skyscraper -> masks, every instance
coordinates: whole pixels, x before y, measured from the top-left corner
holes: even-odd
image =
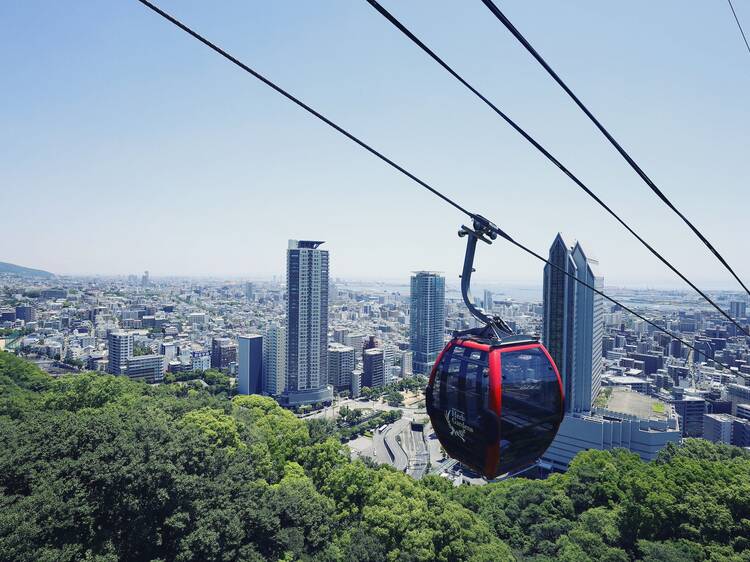
[[[601,386],[602,356],[602,340],[604,328],[604,306],[601,296],[567,276],[557,268],[546,265],[544,269],[543,297],[544,303],[542,340],[559,369],[563,382],[567,412],[589,412]],[[603,278],[597,274],[598,262],[587,256],[579,243],[570,249],[558,233],[549,251],[549,260],[552,264],[598,289],[603,288]]]
[[[278,325],[273,325],[268,328],[264,334],[263,345],[263,392],[268,395],[277,396],[282,394],[286,387],[286,327]]]
[[[602,297],[583,285],[576,283],[576,330],[580,337],[576,344],[576,372],[576,388],[573,405],[574,411],[589,411],[593,403],[600,391],[603,360],[601,351],[604,332],[604,303]],[[572,253],[577,269],[577,278],[601,291],[604,287],[604,281],[598,270],[599,262],[591,257],[587,257],[580,244],[576,243]]]
[[[263,337],[260,335],[243,335],[238,337],[238,351],[237,355],[238,369],[238,380],[239,394],[245,395],[262,393],[263,354]]]
[[[287,252],[287,354],[286,400],[289,405],[327,401],[332,398],[332,393],[327,384],[328,373],[327,364],[328,331],[329,256],[327,251],[319,249],[323,241],[306,241],[290,240]]]
[[[410,349],[413,353],[414,372],[418,374],[429,374],[431,368],[444,344],[445,313],[445,278],[437,272],[420,271],[411,276],[410,345]]]
[[[114,331],[109,333],[108,338],[109,361],[108,362],[107,372],[113,374],[127,374],[128,360],[133,354],[133,334],[125,331]]]

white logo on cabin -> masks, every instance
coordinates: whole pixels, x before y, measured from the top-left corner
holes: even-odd
[[[453,408],[445,412],[445,418],[451,432],[451,436],[455,436],[465,442],[465,435],[467,431],[473,432],[473,429],[466,424],[465,415],[462,411]]]

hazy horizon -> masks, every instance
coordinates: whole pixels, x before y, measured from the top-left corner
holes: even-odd
[[[260,275],[230,274],[224,275],[187,275],[163,273],[155,273],[149,270],[149,276],[152,281],[165,280],[183,280],[242,282],[246,281],[264,283],[271,282],[284,283],[284,271],[276,274]],[[634,290],[677,291],[697,295],[689,286],[682,286],[678,283],[629,283],[609,282],[605,277],[605,290]],[[495,281],[491,282],[473,281],[473,292],[481,298],[480,292],[486,289],[497,292],[496,296],[515,289],[533,289],[541,291],[542,283],[541,278],[538,282],[524,281],[506,283]],[[372,276],[338,276],[332,273],[331,282],[350,284],[369,283],[409,287],[410,272],[404,277]],[[68,279],[126,279],[131,276],[141,277],[143,271],[127,273],[79,273],[59,274],[52,272],[57,278]],[[743,291],[730,285],[720,286],[706,285],[703,289],[710,292],[726,292],[744,295]],[[460,276],[449,276],[440,271],[445,276],[448,289],[459,291],[460,287]],[[25,267],[32,267],[24,264],[13,264]]]

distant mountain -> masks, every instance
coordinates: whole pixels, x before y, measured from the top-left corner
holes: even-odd
[[[38,277],[48,278],[56,276],[53,273],[42,270],[29,268],[5,262],[0,262],[0,274],[13,274],[21,276]]]

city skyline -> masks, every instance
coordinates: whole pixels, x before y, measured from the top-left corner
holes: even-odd
[[[125,2],[14,0],[0,3],[2,62],[0,168],[0,503],[0,561],[75,560],[107,561],[467,561],[750,562],[750,262],[747,258],[750,92],[750,2],[661,2],[380,0],[308,2],[133,0]]]
[[[270,396],[300,416],[335,417],[337,407],[351,426],[362,418],[347,413],[374,396],[382,396],[381,403],[413,416],[420,408],[420,394],[437,356],[451,338],[477,325],[460,299],[446,298],[445,277],[436,271],[413,271],[410,290],[399,292],[332,282],[328,275],[331,260],[322,240],[292,240],[287,240],[287,276],[272,282],[187,283],[131,274],[125,282],[60,279],[57,287],[45,286],[50,280],[4,275],[0,326],[11,335],[14,349],[28,355],[57,376],[85,367],[153,384],[219,385],[221,392]],[[685,437],[698,437],[735,444],[750,442],[750,421],[744,421],[750,368],[747,342],[736,327],[714,311],[672,292],[624,291],[619,297],[668,331],[663,333],[548,266],[540,269],[544,288],[543,298],[510,299],[505,293],[485,289],[481,299],[517,333],[540,339],[558,365],[566,407],[558,433],[541,459],[540,469],[564,471],[576,453],[587,449],[624,447],[651,461],[660,449]],[[349,447],[359,455],[370,456],[420,479],[426,472],[426,459],[449,466],[438,450],[429,451],[412,441],[400,445],[370,437]],[[604,288],[604,272],[579,241],[569,245],[558,232],[549,251],[550,261],[595,287]],[[747,299],[724,294],[716,298],[747,326]],[[387,427],[406,439],[407,425],[391,421],[383,426],[377,418],[370,427]],[[520,372],[528,386],[529,356],[523,354]],[[408,397],[395,389],[414,390],[418,392]]]
[[[0,113],[15,142],[0,154],[0,181],[6,186],[5,253],[0,259],[64,274],[125,274],[149,269],[154,275],[273,275],[284,271],[278,248],[288,236],[325,238],[338,251],[334,276],[400,279],[412,269],[456,270],[463,247],[454,235],[463,218],[237,71],[160,22],[135,2],[96,8],[84,3],[71,12],[54,5],[39,13],[31,3],[3,4],[0,15],[13,24],[2,39],[9,62]],[[681,286],[675,278],[560,174],[377,16],[365,3],[299,7],[293,14],[287,6],[227,4],[220,13],[198,3],[164,2],[164,6],[405,165],[540,252],[558,230],[581,241],[606,266],[613,285]],[[732,70],[746,63],[736,46],[734,22],[714,6],[696,5],[687,10],[672,2],[603,6],[582,11],[546,2],[543,10],[522,4],[509,7],[509,14],[687,215],[691,216],[746,280],[750,275],[740,237],[726,234],[745,230],[746,206],[731,203],[742,199],[747,165],[742,148],[749,117],[743,106],[750,77]],[[714,259],[625,167],[528,56],[476,4],[456,13],[447,3],[386,6],[544,142],[694,281],[707,288],[736,288]],[[499,242],[483,256],[483,273],[495,281],[536,282],[536,262]],[[40,32],[32,43],[17,36],[32,19]],[[58,231],[82,243],[58,244]],[[28,229],[29,210],[44,229]],[[116,199],[118,212],[90,213],[91,208],[111,208]],[[643,31],[636,43],[628,30],[634,25]],[[529,201],[546,201],[530,212]],[[379,193],[361,205],[365,193]]]

